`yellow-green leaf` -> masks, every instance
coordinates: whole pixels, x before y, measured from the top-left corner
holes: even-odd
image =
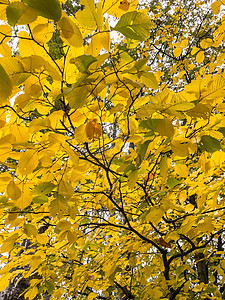
[[[152,72],[146,72],[142,73],[141,77],[141,81],[149,88],[156,89],[158,89],[158,82],[156,78]]]
[[[131,11],[133,12],[128,12],[124,14],[114,28],[114,30],[118,31],[124,35],[125,37],[136,40],[143,41],[149,36],[149,32],[151,28],[151,21],[149,17],[145,14],[141,12],[135,11]]]
[[[9,4],[6,10],[7,18],[9,25],[13,26],[18,25],[28,24],[34,22],[36,19],[38,15],[37,11],[22,2],[13,2]]]
[[[138,170],[135,170],[131,172],[128,174],[128,186],[131,190],[135,188],[134,187],[137,181],[138,177]]]

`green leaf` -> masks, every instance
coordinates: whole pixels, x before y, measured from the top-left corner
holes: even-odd
[[[158,132],[159,134],[163,136],[172,137],[174,134],[174,128],[170,120],[168,119],[153,119],[149,118],[149,119],[141,121],[138,126],[149,129],[154,132]]]
[[[114,30],[118,31],[124,35],[127,38],[143,41],[149,36],[149,32],[151,27],[151,22],[149,17],[145,14],[140,12],[134,11],[133,12],[129,12],[124,14],[118,22],[116,26],[115,25]]]
[[[6,100],[8,99],[12,92],[12,85],[11,81],[9,77],[2,66],[0,64],[0,104],[1,104]]]
[[[87,97],[89,93],[88,87],[84,85],[84,86],[77,87],[77,86],[74,87],[67,92],[65,94],[71,108],[76,109],[80,108],[83,106],[84,106],[87,101]]]
[[[30,7],[25,4],[26,3],[20,2],[14,2],[7,6],[6,12],[8,24],[12,26],[18,25],[22,25],[31,23],[35,21],[38,15],[37,11]]]
[[[23,0],[23,2],[27,3],[27,5],[36,10],[37,10],[39,15],[46,18],[54,20],[56,23],[61,17],[61,8],[59,0]]]
[[[136,62],[135,63],[135,67],[138,71],[144,66],[145,66],[149,59],[149,56],[147,56],[147,57],[140,59]]]
[[[225,138],[225,127],[221,127],[217,130],[222,133]]]
[[[142,121],[139,123],[139,126],[144,128],[152,130],[154,133],[156,130],[157,126],[161,120],[162,119],[153,119],[149,118],[149,119]]]
[[[214,152],[221,149],[221,147],[220,142],[216,139],[208,135],[205,135],[201,137],[200,146],[201,149],[204,150],[205,150],[210,153]]]
[[[56,187],[53,183],[49,182],[44,182],[42,183],[41,183],[36,186],[35,187],[32,192],[35,195],[40,195],[40,194],[44,195],[49,193]]]
[[[149,145],[150,141],[151,140],[149,140],[145,141],[143,144],[139,144],[138,146],[138,150],[137,148],[138,154],[137,161],[138,165],[140,165],[144,159],[145,155]]]
[[[48,197],[44,195],[38,195],[40,196],[35,196],[33,199],[33,203],[43,204],[44,203],[48,202]]]
[[[167,181],[167,185],[169,188],[173,188],[181,183],[180,182],[180,181],[175,178],[171,177],[169,177]]]
[[[91,64],[97,61],[97,59],[91,55],[84,55],[86,54],[79,56],[70,60],[70,64],[71,63],[75,64],[78,69],[81,73],[86,73],[88,72],[88,68],[89,68]]]

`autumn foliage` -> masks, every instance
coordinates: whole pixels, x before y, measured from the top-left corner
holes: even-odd
[[[24,278],[29,279],[29,287],[23,291],[24,299],[44,299],[44,295],[49,295],[50,299],[133,299],[137,300],[180,299],[225,299],[224,222],[225,198],[225,102],[224,52],[225,20],[223,13],[223,1],[153,1],[121,0],[82,0],[77,10],[68,10],[68,0],[0,0],[0,11],[2,22],[0,26],[0,199],[1,224],[0,237],[1,251],[0,290],[6,289],[10,282]]]

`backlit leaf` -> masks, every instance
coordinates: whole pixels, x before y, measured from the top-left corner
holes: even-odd
[[[76,65],[78,69],[81,73],[85,73],[88,72],[88,69],[92,63],[96,62],[97,60],[96,58],[90,55],[83,55],[78,57],[77,57],[73,59],[71,59],[70,63],[72,63]]]
[[[151,26],[151,22],[149,17],[143,13],[135,11],[131,12],[128,12],[124,14],[114,28],[114,30],[118,31],[124,35],[128,38],[137,40],[142,41],[146,39],[148,37]]]
[[[56,23],[61,17],[61,9],[59,0],[47,0],[49,1],[41,0],[23,0],[26,4],[37,11],[40,16],[50,19],[54,20]]]
[[[58,24],[61,33],[61,37],[70,45],[74,46],[75,47],[81,47],[83,44],[83,39],[80,31],[78,27],[70,18],[66,17],[62,17],[58,23],[57,26]]]
[[[99,2],[97,10],[95,8],[95,4],[94,0],[82,0],[80,3],[86,7],[82,10],[79,10],[76,15],[76,17],[81,24],[82,25],[87,28],[94,28],[99,27],[97,28],[101,29],[103,20],[103,16],[101,7],[102,3],[100,2]]]
[[[12,2],[7,8],[6,12],[9,25],[13,26],[17,25],[21,25],[31,23],[35,21],[37,17],[37,11],[22,2]]]

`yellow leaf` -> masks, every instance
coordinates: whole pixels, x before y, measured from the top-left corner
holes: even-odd
[[[78,27],[69,17],[65,16],[64,18],[63,16],[57,24],[59,27],[61,34],[62,39],[67,43],[72,46],[77,47],[82,47],[83,43],[83,39],[80,31]]]
[[[103,16],[97,16],[97,13],[95,8],[95,4],[94,0],[82,0],[81,2],[85,7],[82,11],[80,10],[76,13],[76,17],[80,24],[86,28],[90,29],[94,29],[97,27],[101,28],[102,21],[101,18],[103,18]],[[99,4],[101,5],[101,1]],[[98,18],[100,17],[100,19]]]
[[[203,62],[205,58],[204,51],[202,51],[198,52],[198,54],[196,55],[196,59],[197,63],[202,63]]]
[[[69,90],[66,95],[68,101],[71,108],[77,109],[82,107],[87,103],[88,99],[89,90],[88,89],[86,85],[81,85],[83,86],[76,87]],[[85,73],[84,76],[86,76]]]
[[[19,234],[18,233],[14,233],[5,240],[3,242],[1,248],[1,253],[6,253],[11,251],[15,243],[19,237]]]
[[[30,270],[30,273],[34,272],[39,266],[43,261],[43,259],[38,255],[34,255],[32,258],[32,259],[29,266]]]
[[[75,139],[76,139],[78,143],[82,143],[86,142],[88,138],[86,132],[86,124],[83,124],[79,126],[75,129]]]
[[[24,224],[24,231],[27,236],[30,237],[33,235],[35,238],[37,234],[37,228],[32,224]]]
[[[64,119],[64,112],[61,110],[57,110],[59,111],[55,111],[48,116],[48,120],[50,121],[50,126],[54,129],[59,128],[63,125],[61,123]]]
[[[187,39],[185,39],[181,41],[180,45],[182,48],[186,48],[188,46],[189,42],[189,40]]]
[[[109,32],[102,32],[104,33],[99,33],[93,36],[91,42],[88,47],[87,51],[85,53],[96,57],[97,56],[98,56],[101,50],[104,49],[107,51],[111,50],[110,49],[110,37]]]
[[[205,49],[210,47],[211,46],[213,42],[212,40],[213,39],[207,38],[203,40],[202,40],[200,44],[201,48]]]
[[[26,299],[33,300],[36,296],[38,294],[38,290],[37,286],[32,286],[34,287],[30,287],[26,293],[24,294],[24,298]]]
[[[12,85],[11,81],[9,77],[2,66],[0,64],[0,104],[1,104],[5,103],[7,99],[8,99],[12,92]]]
[[[98,297],[98,294],[93,292],[91,292],[88,296],[88,298],[86,299],[91,300],[95,298]]]
[[[219,1],[216,1],[211,4],[211,8],[213,12],[213,13],[217,15],[220,11],[220,8],[222,4],[221,1],[217,0]]]
[[[7,193],[10,199],[11,198],[13,200],[17,200],[21,195],[21,191],[19,187],[15,184],[14,180],[10,181],[10,182],[7,187]]]
[[[194,103],[188,102],[181,102],[183,103],[179,103],[172,106],[171,109],[179,111],[186,111],[191,109],[195,107]]]
[[[93,139],[98,138],[100,137],[102,133],[102,129],[100,124],[97,121],[97,119],[92,119],[88,121],[86,125],[86,134],[89,139]]]
[[[170,138],[173,137],[174,133],[174,129],[173,125],[169,119],[162,119],[158,124],[156,130],[160,135],[170,137]]]
[[[67,233],[67,238],[70,243],[72,243],[76,242],[77,238],[77,236],[76,232],[69,230]]]
[[[0,287],[0,291],[2,291],[6,289],[9,285],[12,274],[9,272],[5,273],[7,274],[1,274]]]
[[[176,47],[173,52],[175,57],[179,57],[182,53],[182,48],[180,47]]]
[[[198,227],[197,225],[198,230],[205,233],[206,232],[213,232],[214,228],[214,225],[212,223],[212,219],[209,217],[208,217],[204,220],[202,220],[198,223]]]
[[[64,196],[70,198],[73,196],[74,190],[72,186],[69,182],[62,180],[61,179],[59,186],[59,193]]]
[[[166,156],[164,156],[161,161],[160,164],[160,176],[162,177],[163,181],[165,181],[167,177],[168,167],[168,157]]]
[[[191,55],[195,55],[200,49],[199,48],[194,46],[192,49],[191,54]]]
[[[22,153],[21,157],[18,164],[18,169],[21,175],[27,175],[33,172],[33,171],[38,165],[38,158],[37,151],[33,150],[27,150],[26,152]]]
[[[158,83],[156,78],[152,72],[144,72],[141,77],[141,82],[142,82],[148,87],[154,89],[158,89]]]
[[[47,23],[45,24],[39,24],[33,29],[32,33],[35,40],[36,41],[41,44],[45,44],[46,43],[50,40],[52,36],[54,31],[55,31],[54,25],[51,23]]]
[[[179,175],[181,177],[186,177],[184,178],[188,177],[189,173],[189,170],[187,166],[185,165],[187,164],[176,162],[175,167],[175,173]]]
[[[37,242],[41,244],[47,244],[49,241],[49,237],[43,234],[37,234],[36,237]]]
[[[12,33],[12,28],[8,25],[0,25],[0,41],[4,43],[6,43],[10,41]]]
[[[165,212],[163,209],[155,207],[152,207],[149,213],[147,214],[146,219],[148,221],[150,221],[154,223],[155,224],[157,224],[162,218]]]
[[[32,201],[32,196],[29,188],[26,184],[26,182],[21,189],[21,195],[16,201],[16,205],[18,208],[23,209],[30,205],[30,204]]]
[[[171,148],[174,154],[174,155],[182,157],[185,157],[189,155],[188,145],[187,142],[183,142],[178,140],[173,140],[171,144]]]
[[[29,131],[27,127],[20,125],[12,125],[11,127],[11,131],[12,135],[14,135],[16,139],[16,143],[24,143],[28,141],[29,137]]]
[[[215,165],[216,166],[221,167],[222,165],[225,161],[225,153],[222,151],[216,151],[214,152],[213,152],[211,156],[211,160]]]

